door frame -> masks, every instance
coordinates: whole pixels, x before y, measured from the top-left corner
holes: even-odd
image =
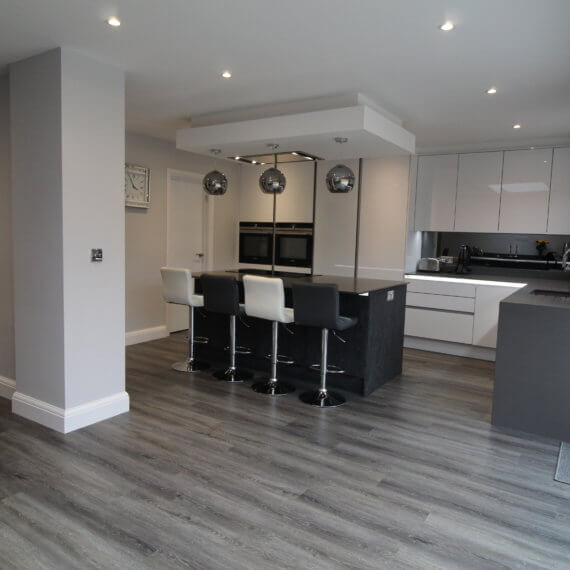
[[[202,218],[203,222],[202,228],[203,234],[203,247],[206,259],[204,270],[209,271],[213,269],[214,239],[214,202],[213,197],[203,192],[203,214]],[[167,168],[166,201],[166,239],[164,259],[166,265],[168,265],[169,239],[169,226],[170,222],[169,209],[169,205],[171,185],[171,178],[173,175],[187,178],[192,182],[202,185],[203,174],[177,169]]]

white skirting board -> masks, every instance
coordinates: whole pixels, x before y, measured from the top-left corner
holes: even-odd
[[[469,344],[455,343],[430,339],[408,336],[404,336],[404,347],[409,348],[470,358],[485,360],[494,362],[496,358],[496,349],[474,346]]]
[[[2,376],[0,376],[0,397],[11,399],[16,389],[16,380]]]
[[[125,345],[127,346],[167,337],[169,334],[166,325],[159,326],[127,332],[125,335]]]
[[[123,391],[116,394],[66,409],[63,409],[16,391],[12,397],[12,412],[33,421],[62,433],[67,433],[129,411],[129,396],[127,392]]]

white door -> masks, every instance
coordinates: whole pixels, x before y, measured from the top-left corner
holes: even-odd
[[[207,268],[208,223],[209,211],[208,198],[201,186],[202,176],[198,174],[168,169],[167,178],[167,266],[189,268],[193,272],[201,271]],[[179,331],[188,328],[188,309],[182,306],[167,304],[167,327],[169,332]]]

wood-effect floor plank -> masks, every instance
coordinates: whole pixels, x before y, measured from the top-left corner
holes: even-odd
[[[214,380],[205,372],[189,377],[168,367],[185,352],[184,334],[127,348],[127,389],[131,397],[131,412],[67,435],[58,434],[10,413],[8,401],[0,401],[0,568],[233,568],[237,569],[328,568],[570,568],[570,486],[553,481],[559,442],[510,431],[499,431],[490,425],[493,371],[491,363],[406,349],[403,375],[366,399],[349,393],[347,406],[323,411],[302,404],[294,394],[274,399],[252,392],[249,383],[235,386]]]

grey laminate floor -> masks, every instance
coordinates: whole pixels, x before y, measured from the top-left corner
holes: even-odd
[[[301,404],[294,395],[273,399],[253,393],[247,385],[228,385],[202,375],[189,379],[167,367],[184,349],[181,334],[171,338],[128,348],[128,388],[131,398],[131,413],[64,436],[11,415],[7,401],[0,401],[0,568],[226,568],[247,569],[300,568],[570,568],[570,486],[553,481],[559,442],[497,431],[489,425],[493,367],[490,363],[407,350],[404,375],[365,399],[350,394],[349,406],[322,411]]]

